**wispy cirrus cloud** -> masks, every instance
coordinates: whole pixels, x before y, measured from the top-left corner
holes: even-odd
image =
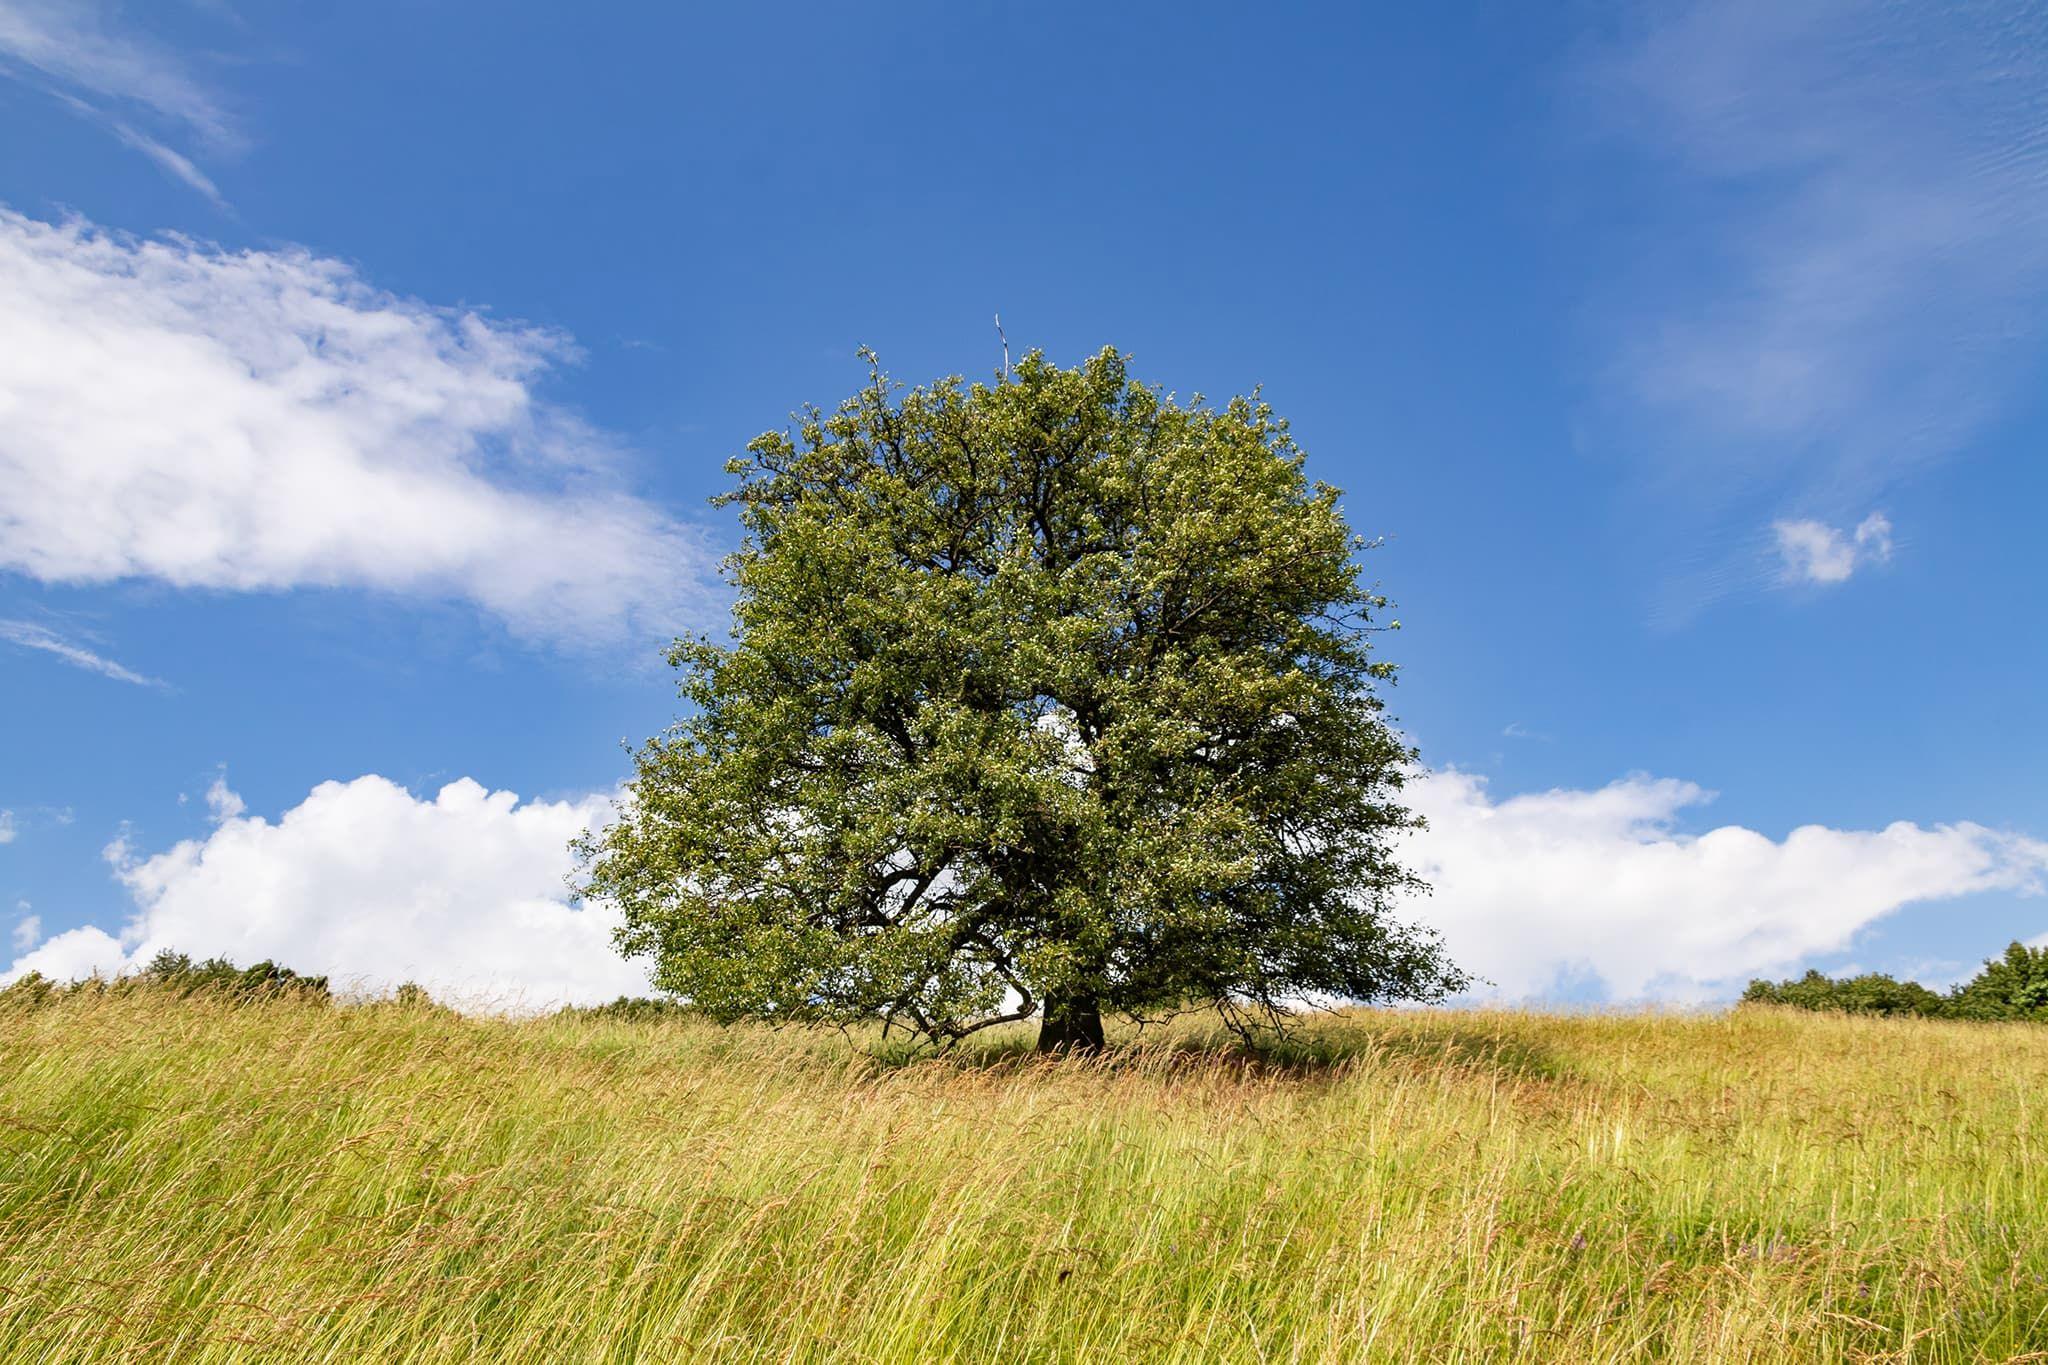
[[[18,647],[51,655],[67,664],[120,682],[149,687],[161,688],[167,686],[162,680],[139,673],[59,634],[45,626],[25,620],[0,619],[0,640]]]
[[[172,137],[217,155],[235,155],[247,146],[247,138],[221,99],[174,53],[123,24],[115,7],[92,0],[0,0],[0,74],[11,74],[43,89],[73,112],[101,126],[173,178],[198,191],[224,211],[230,207],[212,178],[187,154],[169,143]],[[143,130],[144,123],[157,126],[158,134]]]
[[[169,175],[196,190],[224,212],[233,211],[213,180],[188,157],[127,123],[73,96],[59,92],[52,92],[58,101],[88,120],[102,124],[122,143],[141,153]]]
[[[94,97],[104,103],[136,109],[183,128],[218,150],[236,150],[244,143],[243,135],[226,107],[175,54],[119,25],[114,7],[91,0],[0,0],[0,58],[59,87]]]
[[[601,643],[669,636],[723,615],[714,554],[697,531],[622,488],[612,442],[534,390],[550,369],[575,354],[561,335],[379,292],[344,263],[298,250],[228,252],[183,239],[140,240],[75,222],[48,224],[0,211],[0,470],[0,568],[49,584],[94,584],[141,578],[187,588],[264,591],[309,587],[361,588],[406,597],[469,600],[528,639]],[[31,631],[14,640],[90,668],[89,653]]]
[[[1709,0],[1649,7],[1625,37],[1601,49],[1582,71],[1600,125],[1646,156],[1637,184],[1660,229],[1606,311],[1619,387],[1636,413],[1627,442],[1653,449],[1664,467],[1691,471],[1689,500],[1705,489],[1737,523],[1774,504],[1835,522],[1913,469],[1959,452],[2022,392],[2039,362],[2048,294],[2048,10],[2015,0],[1936,6],[1855,4],[1837,0]],[[1706,595],[1780,581],[1757,552],[1753,520],[1737,531],[1742,558],[1701,575]]]

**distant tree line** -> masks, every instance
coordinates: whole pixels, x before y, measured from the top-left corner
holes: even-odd
[[[1914,981],[1900,981],[1880,972],[1833,979],[1815,971],[1783,981],[1752,980],[1742,997],[1744,1003],[1773,1004],[1818,1011],[1990,1021],[2021,1020],[2048,1022],[2048,947],[2031,948],[2015,940],[2000,957],[1989,958],[1974,977],[1942,994]]]
[[[556,1012],[565,1017],[583,1019],[646,1022],[689,1017],[702,1017],[702,1011],[684,1001],[669,997],[631,997],[623,995],[608,1003],[585,1006],[566,1006]]]
[[[183,997],[204,996],[241,1001],[285,998],[322,1003],[332,1000],[327,976],[308,976],[266,960],[243,969],[221,956],[196,962],[186,954],[164,949],[140,971],[108,978],[96,976],[67,985],[47,978],[31,970],[0,993],[0,1001],[16,1005],[36,1006],[72,994],[160,991]]]
[[[2048,1022],[2048,946],[2032,948],[2015,941],[1999,956],[1987,960],[1975,977],[1944,992],[1877,972],[1833,979],[1815,970],[1782,981],[1752,980],[1740,999],[1746,1004],[1778,1005],[1814,1011],[1963,1020]],[[203,997],[244,1002],[284,999],[325,1004],[333,999],[328,977],[302,974],[268,960],[244,968],[219,955],[199,962],[182,953],[165,949],[139,972],[113,977],[92,977],[66,986],[32,971],[0,991],[0,1006],[34,1007],[74,994],[162,991],[182,998]],[[697,1007],[673,997],[622,997],[601,1005],[564,1007],[559,1014],[575,1018],[644,1021],[702,1015]],[[428,1008],[436,1006],[425,988],[407,981],[391,997],[399,1005]]]
[[[163,950],[139,971],[109,977],[96,976],[66,984],[32,971],[0,991],[0,1008],[33,1008],[72,996],[113,995],[160,992],[183,998],[208,998],[243,1003],[286,999],[325,1005],[334,999],[327,975],[304,975],[267,959],[245,968],[220,955],[197,962],[181,951]],[[694,1007],[672,998],[622,996],[606,1004],[564,1007],[557,1013],[572,1018],[648,1021],[696,1014]],[[416,1009],[442,1009],[423,986],[409,981],[399,985],[387,1000],[397,1006]]]

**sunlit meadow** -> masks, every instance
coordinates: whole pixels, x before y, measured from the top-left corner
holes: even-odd
[[[1752,1009],[1698,1016],[1389,1012],[1321,1020],[1278,1051],[1252,1058],[1196,1022],[1122,1038],[1106,1061],[1039,1061],[1010,1039],[955,1058],[876,1061],[837,1034],[664,1020],[475,1018],[417,1005],[230,1004],[137,990],[0,1016],[0,1354],[11,1360],[845,1360],[1916,1360],[2048,1358],[2048,1139],[2040,1115],[2048,1036],[2040,1027],[1855,1019]]]

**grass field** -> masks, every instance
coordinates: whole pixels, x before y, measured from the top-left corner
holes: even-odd
[[[0,1015],[0,1359],[13,1360],[962,1360],[1991,1360],[2048,1356],[2048,1029],[1744,1012],[1718,1017],[1369,1013],[1318,1024],[1287,1056],[1253,1062],[1193,1027],[1149,1038],[1107,1062],[1041,1064],[997,1047],[973,1057],[887,1068],[852,1053],[840,1036],[663,1022],[467,1019],[430,1008],[212,1004],[139,993]]]

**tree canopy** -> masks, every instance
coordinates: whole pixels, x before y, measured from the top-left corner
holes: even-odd
[[[1987,1021],[2048,1021],[2048,947],[2031,947],[2014,940],[2000,956],[1987,959],[1974,977],[1956,984],[1944,995],[1918,983],[1875,973],[1836,980],[1811,969],[1801,978],[1782,981],[1752,980],[1741,999],[1747,1003],[1786,1005],[1813,1010],[1904,1015]]]
[[[1420,886],[1395,860],[1395,840],[1420,822],[1397,801],[1412,752],[1385,721],[1379,689],[1395,672],[1370,649],[1386,599],[1366,586],[1336,490],[1309,480],[1287,424],[1255,395],[1214,407],[1132,381],[1123,355],[1107,349],[1069,370],[1033,353],[989,383],[942,382],[906,390],[879,372],[835,411],[810,409],[727,465],[746,538],[726,566],[737,595],[730,637],[678,640],[670,654],[689,713],[642,748],[616,821],[583,841],[583,892],[621,906],[623,951],[651,959],[655,984],[715,1016],[847,1022],[880,1019],[942,1044],[992,1024],[1042,1015],[1041,1047],[1100,1047],[1103,1011],[1136,1015],[1210,1003],[1240,1028],[1305,998],[1436,998],[1465,984],[1431,935],[1394,919],[1393,897]]]

